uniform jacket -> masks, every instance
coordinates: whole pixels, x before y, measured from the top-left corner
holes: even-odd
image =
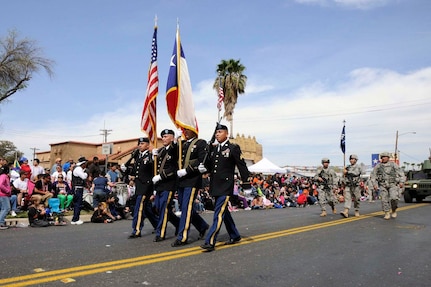
[[[209,171],[211,172],[210,177],[210,195],[215,196],[232,195],[234,187],[234,177],[235,167],[237,167],[239,171],[241,179],[245,181],[249,176],[249,171],[243,158],[239,145],[227,141],[220,146],[219,150],[217,146],[213,148],[210,157]]]
[[[359,164],[355,164],[353,165],[349,165],[346,169],[347,171],[343,180],[345,184],[356,186],[359,185],[360,177],[362,170],[361,166]]]
[[[389,162],[385,163],[379,162],[374,168],[370,175],[370,179],[374,186],[386,186],[386,187],[395,185],[400,183],[404,183],[405,179],[404,173],[402,169],[398,165],[393,162]]]
[[[186,169],[187,175],[183,177],[179,178],[179,183],[178,183],[180,187],[191,187],[202,188],[202,175],[198,169],[199,164],[203,162],[207,153],[207,144],[205,140],[199,139],[191,139],[193,140],[183,141],[182,144],[182,152],[181,157],[182,169]],[[189,158],[187,160],[187,154],[190,152]]]
[[[142,156],[139,152],[135,157],[135,159],[132,171],[132,175],[135,176],[135,183],[136,187],[135,191],[137,195],[143,195],[150,196],[153,192],[153,184],[152,179],[154,175],[154,162],[151,154],[147,149]]]
[[[161,180],[155,184],[155,191],[173,191],[177,188],[176,184],[177,180],[178,160],[178,148],[177,144],[171,143],[169,146],[159,149],[157,159],[157,174],[161,175]]]
[[[324,183],[320,182],[317,182],[321,189],[327,189],[327,188],[331,189],[335,188],[338,183],[338,177],[334,170],[333,169],[329,167],[325,169],[325,168],[322,167],[317,170],[316,176],[315,174],[314,179],[315,180],[317,181],[319,177],[323,178],[325,182]]]

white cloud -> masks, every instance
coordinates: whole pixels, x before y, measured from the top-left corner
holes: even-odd
[[[420,162],[427,156],[430,145],[429,114],[431,103],[429,92],[431,88],[431,67],[405,74],[398,73],[394,71],[364,68],[351,71],[344,82],[334,87],[330,87],[320,82],[313,83],[291,92],[275,94],[270,86],[259,87],[258,83],[249,81],[246,95],[240,95],[234,116],[234,135],[239,134],[255,137],[263,146],[264,155],[279,165],[317,165],[322,157],[330,157],[333,164],[342,165],[342,154],[339,148],[339,141],[343,120],[346,120],[346,139],[347,153],[356,153],[365,164],[369,164],[370,154],[385,151],[393,151],[396,131],[404,132],[416,131],[416,135],[404,135],[398,143],[402,161]],[[39,129],[23,132],[9,126],[3,130],[7,136],[18,148],[26,153],[34,146],[42,150],[48,149],[50,143],[72,140],[99,143],[103,140],[100,130],[104,128],[111,130],[107,141],[135,138],[143,135],[139,127],[142,104],[141,100],[125,101],[110,111],[95,113],[89,117],[75,120],[71,123],[69,118],[57,119]],[[201,137],[209,140],[217,120],[216,94],[212,87],[213,80],[206,80],[195,85],[194,95],[196,111]],[[174,127],[167,115],[163,93],[158,99],[158,130]]]
[[[344,7],[348,8],[365,10],[383,6],[387,5],[391,1],[387,0],[295,0],[296,3],[303,4],[313,5],[326,6],[335,5]]]

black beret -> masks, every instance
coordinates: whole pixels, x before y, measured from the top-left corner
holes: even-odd
[[[227,131],[228,130],[227,126],[219,124],[217,124],[216,130],[226,130]]]
[[[175,132],[172,130],[168,129],[164,129],[161,133],[161,136],[164,136],[166,134],[170,134],[175,136]]]
[[[149,139],[145,137],[142,137],[138,139],[138,144],[142,143],[143,142],[149,143]]]

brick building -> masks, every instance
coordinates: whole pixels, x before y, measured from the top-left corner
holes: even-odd
[[[91,161],[95,155],[100,159],[100,165],[104,165],[106,158],[108,163],[116,163],[121,164],[126,162],[130,157],[131,152],[136,148],[138,138],[131,139],[110,142],[113,146],[111,155],[103,155],[102,149],[103,143],[91,143],[72,141],[67,141],[58,143],[50,144],[51,148],[49,151],[37,152],[36,156],[40,161],[40,165],[45,168],[51,168],[57,158],[61,158],[63,164],[70,159],[76,162],[79,157],[83,156]],[[229,140],[232,142],[240,145],[244,158],[248,165],[255,163],[262,159],[262,146],[256,141],[255,137],[246,136],[237,134],[235,138]],[[163,146],[160,137],[158,140],[158,147]]]

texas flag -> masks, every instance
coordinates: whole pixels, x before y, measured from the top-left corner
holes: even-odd
[[[379,154],[373,154],[371,155],[372,167],[374,167],[380,162],[379,159]]]

